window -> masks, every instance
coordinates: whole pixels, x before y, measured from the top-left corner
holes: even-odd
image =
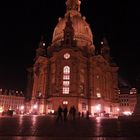
[[[86,110],[86,103],[82,103],[82,110]]]
[[[70,67],[68,66],[64,66],[63,71],[63,94],[69,94],[70,78]]]
[[[63,81],[63,85],[65,86],[69,86],[69,81]]]
[[[63,84],[63,94],[69,94],[69,87],[65,87]]]
[[[63,101],[63,105],[67,105],[68,103],[68,101]]]
[[[70,54],[69,53],[65,53],[64,56],[65,59],[69,59],[70,58]]]
[[[101,93],[97,92],[97,94],[96,92],[97,98],[101,98]]]
[[[70,80],[70,76],[68,75],[63,75],[63,80]]]
[[[69,66],[65,66],[63,70],[64,75],[65,74],[69,74],[70,72],[70,67]]]
[[[96,78],[99,79],[99,75],[97,75]]]

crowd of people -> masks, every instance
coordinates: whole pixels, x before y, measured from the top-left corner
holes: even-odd
[[[61,106],[59,106],[57,112],[57,116],[56,120],[57,122],[60,121],[65,121],[63,122],[67,121],[67,119],[71,120],[75,120],[76,119],[76,115],[78,115],[79,120],[81,118],[79,117],[84,117],[84,113],[83,112],[81,113],[76,111],[76,109],[73,105],[68,111],[68,109],[66,105],[63,109]],[[86,117],[88,120],[89,118],[89,112],[87,112]]]

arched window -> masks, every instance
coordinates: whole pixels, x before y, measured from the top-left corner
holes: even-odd
[[[69,94],[70,78],[70,67],[68,66],[64,66],[63,71],[63,94]]]
[[[64,75],[65,74],[69,74],[70,72],[70,67],[69,66],[65,66],[63,70]]]

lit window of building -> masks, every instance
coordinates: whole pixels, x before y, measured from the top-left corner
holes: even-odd
[[[69,83],[71,82],[67,81],[63,81],[63,86],[69,86]]]
[[[70,67],[69,66],[65,66],[63,70],[63,73],[66,74],[70,74]]]
[[[71,58],[70,57],[70,55],[71,54],[68,53],[64,54],[64,58],[67,59]]]
[[[120,94],[120,90],[118,90],[118,94]]]
[[[63,86],[63,94],[69,94],[69,87],[67,87]]]
[[[67,105],[68,103],[68,101],[63,101],[63,105]]]
[[[99,79],[99,75],[97,75],[96,78]]]
[[[70,67],[69,66],[65,66],[63,69],[63,94],[69,94],[70,78]]]
[[[96,95],[97,95],[97,98],[101,98],[101,93],[98,92]]]
[[[67,74],[63,75],[63,80],[70,80],[70,75],[65,75]]]
[[[137,92],[135,88],[132,88],[130,91],[131,96],[132,94],[136,94]]]
[[[82,103],[82,110],[86,110],[86,103]]]

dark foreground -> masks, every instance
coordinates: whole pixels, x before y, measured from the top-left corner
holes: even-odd
[[[98,120],[92,119],[88,120],[84,119],[76,120],[74,121],[70,120],[66,122],[56,122],[54,117],[36,116],[21,116],[19,117],[1,117],[0,120],[0,140],[140,140],[140,122],[133,121],[127,120],[107,119],[101,119],[103,120],[97,119]]]

